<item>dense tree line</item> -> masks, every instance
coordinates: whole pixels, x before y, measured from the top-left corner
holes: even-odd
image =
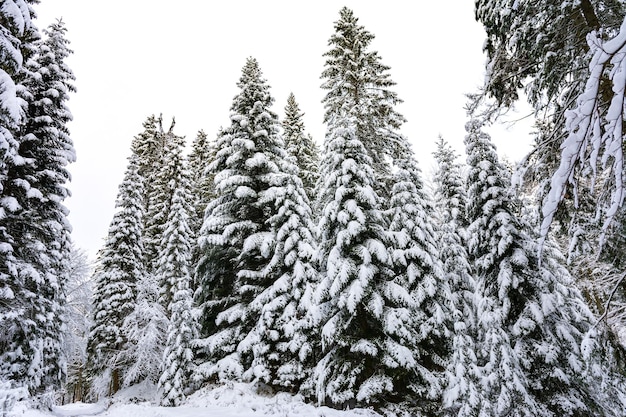
[[[41,37],[29,23],[34,14],[28,1],[2,10],[5,64],[0,70],[1,105],[0,230],[0,400],[5,408],[20,397],[50,395],[67,381],[75,399],[103,397],[145,380],[157,383],[162,405],[175,407],[206,383],[251,382],[261,391],[298,393],[309,401],[338,408],[370,407],[392,414],[476,416],[621,416],[626,409],[625,370],[616,360],[625,351],[615,334],[624,329],[609,302],[623,306],[623,263],[623,204],[614,197],[620,193],[620,151],[604,134],[587,145],[604,151],[606,172],[595,172],[611,195],[594,214],[585,199],[557,196],[569,181],[577,186],[591,181],[579,164],[597,164],[592,151],[565,163],[569,144],[579,137],[586,116],[623,143],[613,106],[604,99],[618,97],[600,88],[621,80],[604,60],[617,67],[620,49],[609,38],[622,39],[617,27],[625,14],[620,2],[511,2],[478,0],[475,14],[487,31],[488,75],[484,91],[470,97],[465,140],[466,165],[443,138],[438,138],[432,191],[422,174],[408,139],[399,132],[405,119],[395,108],[401,102],[387,66],[370,46],[374,37],[348,8],[341,9],[328,43],[323,81],[326,132],[321,149],[307,132],[295,95],[288,96],[282,120],[272,109],[275,99],[256,59],[246,59],[230,109],[230,122],[212,138],[200,130],[185,156],[185,139],[164,126],[162,117],[149,116],[134,139],[107,237],[91,277],[92,303],[71,310],[64,303],[85,298],[84,262],[71,245],[63,200],[68,194],[66,165],[75,159],[66,123],[72,118],[65,105],[74,75],[63,63],[69,52],[62,21],[50,26]],[[522,175],[511,177],[484,128],[517,100],[523,86],[538,120],[536,149],[521,163]],[[589,265],[591,240],[600,239],[602,251]],[[607,283],[592,277],[605,272],[614,288],[606,305]],[[589,73],[567,64],[586,61],[594,56]],[[592,101],[598,114],[585,114],[580,107]],[[598,57],[601,41],[610,57]],[[561,38],[568,24],[577,28]],[[89,310],[90,322],[78,318]],[[565,143],[560,159],[557,141]],[[593,273],[583,273],[583,260]],[[597,317],[612,319],[607,327]],[[564,25],[543,24],[556,19]]]

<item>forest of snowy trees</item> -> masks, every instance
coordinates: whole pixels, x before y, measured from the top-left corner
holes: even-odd
[[[246,58],[229,109],[230,123],[213,134],[199,131],[190,146],[162,116],[150,115],[134,138],[106,239],[92,271],[83,252],[73,246],[64,200],[68,196],[69,166],[76,158],[67,125],[72,117],[67,105],[75,77],[64,61],[71,53],[62,20],[39,32],[34,23],[36,0],[0,1],[0,412],[4,417],[19,400],[44,409],[55,402],[96,401],[144,381],[155,383],[162,406],[178,406],[201,387],[246,381],[261,392],[298,394],[307,402],[338,408],[370,407],[389,416],[626,416],[626,205],[623,120],[626,79],[626,4],[618,0],[533,1],[475,0],[475,16],[486,30],[487,77],[482,90],[468,96],[464,159],[443,137],[436,138],[434,177],[424,177],[408,139],[400,132],[404,122],[390,69],[370,46],[374,37],[347,7],[341,9],[329,38],[322,78],[325,135],[321,148],[307,131],[296,96],[288,96],[282,118],[273,110],[275,101],[258,61]],[[523,97],[535,109],[535,147],[514,167],[501,161],[486,128]]]

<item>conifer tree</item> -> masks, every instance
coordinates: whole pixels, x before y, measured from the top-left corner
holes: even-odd
[[[188,158],[188,162],[189,166],[191,194],[193,210],[189,215],[189,225],[193,237],[198,236],[204,217],[205,211],[210,201],[215,197],[214,174],[210,173],[208,168],[211,162],[215,159],[216,149],[216,145],[214,140],[209,141],[207,135],[204,131],[200,130],[193,141],[191,151]]]
[[[434,177],[435,191],[435,206],[438,213],[440,258],[443,262],[444,275],[450,291],[449,308],[446,320],[450,333],[450,355],[447,361],[445,376],[445,388],[443,398],[444,415],[470,416],[479,403],[483,400],[475,345],[476,329],[476,307],[474,298],[475,284],[466,248],[465,230],[467,225],[466,210],[466,194],[460,165],[455,162],[456,156],[454,151],[443,138],[439,137],[434,155],[437,165]]]
[[[276,214],[268,220],[276,234],[273,255],[267,267],[271,274],[276,278],[271,286],[257,296],[251,305],[251,309],[259,316],[258,322],[242,344],[242,351],[251,351],[253,359],[249,372],[256,378],[275,389],[283,391],[297,392],[301,384],[311,373],[319,346],[316,328],[306,313],[312,308],[312,295],[314,286],[318,280],[318,275],[314,264],[316,252],[316,245],[313,234],[312,214],[304,186],[297,174],[297,168],[286,162],[285,172],[290,173],[284,176],[282,181],[277,185]]]
[[[193,355],[191,343],[197,336],[197,325],[192,313],[191,273],[190,269],[191,255],[190,229],[188,225],[190,207],[187,201],[189,197],[183,184],[179,184],[172,199],[171,209],[162,239],[158,275],[162,282],[167,282],[170,295],[167,310],[169,317],[169,322],[161,375],[159,381],[159,385],[163,391],[162,405],[171,406],[177,406],[184,400],[185,394],[192,382],[191,377],[193,369]]]
[[[0,14],[3,29],[0,35],[0,54],[3,64],[0,72],[0,191],[4,191],[7,176],[8,164],[13,162],[13,158],[16,156],[18,144],[15,135],[18,128],[23,119],[23,102],[17,92],[25,73],[24,64],[28,59],[33,50],[35,41],[40,37],[38,30],[32,23],[35,14],[32,5],[37,2],[34,0],[10,0],[4,2]],[[11,211],[9,206],[4,202],[2,209]]]
[[[362,143],[372,161],[373,170],[378,180],[386,180],[391,170],[387,159],[396,155],[404,149],[404,141],[397,132],[406,119],[394,109],[395,105],[402,102],[390,88],[395,85],[388,72],[390,68],[383,64],[377,52],[367,50],[375,36],[359,24],[352,10],[345,7],[340,10],[340,19],[334,24],[335,32],[328,41],[331,49],[323,55],[327,58],[322,76],[323,81],[322,88],[327,91],[324,101],[326,123],[331,122],[341,108],[350,109],[355,119],[355,133]],[[378,192],[383,192],[384,186],[376,186]]]
[[[468,179],[469,254],[475,271],[478,309],[477,344],[478,359],[483,379],[487,382],[484,388],[484,400],[476,409],[489,415],[612,415],[613,401],[598,389],[597,376],[587,374],[586,366],[597,367],[598,363],[585,354],[583,341],[593,319],[580,294],[572,285],[572,280],[556,250],[546,252],[539,263],[537,241],[530,228],[514,216],[514,203],[505,169],[499,162],[493,145],[478,121],[470,121],[466,128],[468,133],[465,139],[469,169]]]
[[[8,171],[11,166],[15,166],[18,159],[18,128],[24,121],[24,102],[18,93],[26,71],[24,66],[40,34],[32,23],[34,16],[32,5],[36,2],[27,0],[5,1],[0,9],[0,19],[2,26],[0,33],[0,54],[2,61],[0,68],[0,316],[0,382],[7,391],[0,395],[0,401],[7,402],[7,409],[11,408],[16,395],[40,385],[28,377],[29,372],[36,373],[39,378],[42,372],[39,364],[35,364],[39,369],[30,369],[37,350],[41,359],[41,348],[31,332],[35,324],[29,313],[32,309],[28,297],[35,298],[31,290],[25,286],[24,279],[20,278],[18,270],[27,268],[14,252],[16,248],[14,236],[17,230],[10,230],[13,224],[10,217],[21,208],[14,195],[16,186],[15,181],[9,178]]]
[[[13,318],[10,346],[6,350],[12,356],[5,359],[19,384],[26,384],[33,395],[60,388],[65,376],[65,356],[62,345],[65,292],[71,246],[69,237],[70,229],[63,201],[70,194],[66,187],[69,176],[66,166],[75,160],[73,145],[66,125],[72,119],[66,103],[74,88],[71,82],[75,78],[64,61],[70,54],[63,23],[59,21],[45,30],[46,40],[38,40],[31,48],[32,55],[25,63],[22,73],[21,97],[24,101],[22,122],[19,130],[13,134],[17,141],[17,163],[10,161],[7,165],[7,180],[3,193],[3,201],[10,202],[10,210],[3,216],[4,228],[11,237],[12,252],[10,256],[15,262],[15,297],[20,300],[22,312]]]
[[[310,200],[314,197],[314,189],[319,177],[319,151],[316,143],[312,140],[311,136],[305,133],[304,123],[302,119],[304,115],[301,111],[293,93],[290,93],[285,110],[285,117],[282,123],[284,132],[284,136],[285,146],[289,154],[295,157],[295,163],[299,170],[299,174],[306,192]]]
[[[249,304],[276,279],[267,269],[274,248],[275,232],[268,221],[277,211],[276,200],[279,194],[274,186],[284,175],[280,167],[286,156],[283,143],[278,133],[278,118],[270,109],[273,99],[269,93],[269,88],[255,59],[248,58],[238,84],[240,90],[231,107],[231,125],[222,131],[217,143],[218,152],[209,169],[215,174],[216,197],[208,206],[199,241],[201,254],[196,273],[197,301],[201,307],[202,340],[198,342],[201,354],[207,357],[200,371],[205,377],[240,378],[251,362],[250,355],[242,355],[236,348],[257,323],[258,315],[250,314]]]
[[[446,353],[444,318],[447,314],[446,302],[449,292],[449,288],[444,278],[438,250],[437,235],[430,215],[434,210],[430,198],[425,191],[419,168],[411,150],[408,146],[394,161],[397,169],[392,176],[393,186],[390,193],[389,209],[386,214],[390,221],[389,227],[391,240],[390,251],[396,285],[409,289],[413,301],[405,307],[410,307],[415,334],[413,338],[406,341],[412,348],[417,360],[415,368],[418,377],[412,382],[414,391],[420,395],[422,403],[438,400],[441,393],[441,375],[439,364],[443,363]]]
[[[104,378],[104,394],[117,392],[121,384],[124,370],[119,360],[121,352],[126,349],[127,337],[122,331],[124,319],[134,311],[137,295],[137,283],[146,275],[142,242],[143,209],[143,184],[139,175],[138,156],[134,154],[130,157],[124,179],[120,186],[116,204],[118,210],[113,217],[105,244],[98,254],[98,265],[94,274],[94,293],[93,326],[89,334],[88,349],[88,360],[93,378]]]
[[[152,152],[147,154],[148,158],[143,162],[151,164],[143,179],[146,197],[144,228],[144,249],[147,269],[149,273],[154,274],[157,268],[160,242],[170,209],[171,201],[175,188],[172,178],[177,178],[183,165],[182,152],[185,145],[184,138],[176,135],[173,131],[175,124],[174,118],[168,130],[164,132],[161,116],[158,121],[157,131],[154,137],[149,138],[147,144]]]
[[[152,249],[153,253],[146,253],[147,261],[150,265],[149,270],[150,274],[156,274],[160,261],[160,254],[163,249],[162,237],[167,225],[167,220],[171,211],[173,196],[176,190],[181,187],[189,191],[189,181],[185,159],[183,154],[185,145],[184,137],[174,134],[173,130],[175,123],[173,121],[167,133],[163,133],[163,145],[161,161],[157,171],[150,173],[151,187],[146,215],[151,218],[145,222],[146,228],[144,240],[146,246]],[[165,281],[161,275],[157,280],[160,294],[159,301],[165,310],[171,300],[170,283]]]
[[[395,282],[388,251],[389,241],[381,209],[382,202],[372,186],[375,182],[370,158],[356,134],[356,123],[352,117],[335,118],[329,127],[321,165],[321,177],[324,181],[320,189],[320,205],[323,209],[319,225],[320,239],[321,282],[316,291],[317,312],[322,338],[322,357],[313,374],[318,402],[326,402],[338,407],[359,404],[381,405],[387,400],[400,397],[411,391],[410,376],[418,366],[412,343],[416,337],[411,308],[412,298],[407,289]]]

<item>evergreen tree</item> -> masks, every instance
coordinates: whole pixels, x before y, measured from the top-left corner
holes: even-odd
[[[437,142],[437,151],[433,154],[438,165],[434,176],[435,192],[435,205],[438,214],[440,247],[440,257],[443,262],[445,280],[450,287],[449,308],[446,322],[450,330],[450,356],[447,362],[445,380],[446,385],[443,397],[443,410],[445,415],[472,416],[473,411],[483,399],[475,345],[476,329],[476,307],[474,298],[475,284],[465,245],[465,229],[467,225],[466,212],[466,194],[460,166],[455,162],[456,156],[449,144],[441,137]]]
[[[291,156],[295,157],[295,163],[299,170],[299,174],[306,192],[310,200],[314,198],[314,189],[319,177],[319,151],[316,143],[312,140],[311,136],[305,133],[304,123],[302,119],[304,115],[301,111],[292,92],[288,98],[285,110],[285,117],[282,123],[284,132],[285,147]]]
[[[280,183],[276,185],[277,193],[276,201],[277,211],[268,221],[276,235],[273,255],[267,267],[271,274],[276,278],[271,286],[257,296],[251,305],[251,310],[260,317],[255,327],[242,344],[242,350],[252,352],[253,360],[250,370],[254,377],[277,390],[297,392],[301,384],[311,373],[319,346],[316,328],[306,313],[312,308],[312,291],[319,278],[314,263],[316,252],[316,245],[313,235],[312,215],[305,189],[295,167],[285,166],[285,172],[291,171],[291,175],[285,175]]]
[[[316,291],[317,312],[322,338],[322,357],[313,374],[318,402],[327,402],[338,407],[359,404],[381,405],[391,399],[397,400],[412,389],[410,376],[418,367],[418,354],[412,350],[416,336],[411,308],[413,301],[409,291],[394,279],[388,247],[390,243],[381,209],[382,202],[372,186],[375,182],[371,160],[356,133],[356,121],[349,117],[336,117],[328,128],[321,165],[321,176],[323,183],[320,189],[320,205],[323,209],[319,225],[320,239],[321,282]]]
[[[176,185],[171,179],[178,177],[183,165],[182,151],[185,145],[184,138],[174,134],[173,130],[175,122],[174,118],[167,132],[162,128],[162,119],[159,117],[157,129],[154,137],[149,137],[146,145],[152,153],[147,153],[145,163],[151,163],[143,179],[146,197],[144,228],[144,247],[147,269],[150,274],[154,274],[157,268],[161,237],[163,233],[169,212],[172,198]],[[167,305],[167,300],[163,305]]]
[[[390,219],[391,244],[390,249],[396,284],[409,289],[414,301],[410,306],[413,316],[412,320],[417,332],[415,339],[410,341],[418,361],[416,369],[418,377],[414,383],[414,389],[425,403],[425,399],[436,400],[441,393],[440,374],[440,365],[444,360],[446,353],[444,318],[447,314],[445,304],[449,291],[448,285],[444,280],[441,262],[439,258],[437,238],[433,222],[429,217],[434,210],[429,198],[426,194],[418,165],[411,149],[407,147],[401,156],[396,157],[395,162],[397,169],[392,176],[393,185],[386,217]]]
[[[170,295],[167,310],[170,318],[167,333],[162,371],[159,381],[159,385],[163,391],[162,405],[171,406],[177,406],[185,399],[185,391],[190,388],[193,368],[193,355],[191,343],[198,335],[195,318],[192,314],[191,274],[190,269],[191,254],[190,229],[188,225],[189,219],[188,211],[192,208],[188,205],[185,187],[180,183],[172,199],[171,210],[168,217],[167,226],[162,238],[158,275],[162,282],[167,282]]]
[[[387,180],[391,169],[387,159],[395,156],[404,149],[404,139],[396,132],[406,120],[393,107],[401,102],[396,93],[389,89],[395,85],[388,73],[389,67],[381,63],[381,59],[377,52],[367,50],[375,36],[358,24],[358,20],[350,9],[343,7],[340,12],[340,19],[334,24],[335,31],[328,43],[331,49],[323,55],[327,58],[322,76],[325,81],[321,87],[328,92],[323,101],[325,108],[325,122],[330,124],[342,109],[348,109],[355,121],[355,133],[362,143],[371,159],[374,172],[378,181]],[[385,191],[383,184],[375,186],[379,193]]]
[[[10,237],[12,250],[6,259],[13,259],[15,299],[19,300],[21,312],[7,323],[11,339],[3,361],[20,385],[27,385],[32,395],[59,388],[65,379],[66,365],[63,350],[65,291],[71,246],[69,237],[70,229],[63,200],[70,194],[65,185],[69,178],[66,166],[75,160],[73,145],[66,125],[72,119],[66,103],[74,88],[71,83],[74,77],[64,61],[70,54],[65,37],[65,27],[61,21],[44,30],[47,39],[38,41],[31,46],[32,55],[25,63],[22,73],[21,97],[24,101],[23,118],[20,128],[14,135],[18,142],[17,159],[9,161],[2,200],[11,206],[1,221],[7,225],[0,226]]]
[[[231,125],[222,131],[217,143],[218,153],[210,166],[211,172],[215,173],[216,197],[208,206],[199,240],[201,255],[196,273],[197,301],[201,308],[202,339],[198,343],[201,355],[208,355],[199,371],[205,377],[240,378],[251,362],[250,355],[241,354],[236,348],[257,323],[259,315],[250,313],[250,303],[276,280],[267,267],[274,250],[275,232],[268,220],[276,214],[278,193],[274,186],[281,181],[285,174],[281,172],[281,166],[286,157],[283,142],[278,134],[279,128],[277,116],[269,109],[274,100],[269,93],[269,88],[255,59],[248,58],[237,86],[241,89],[231,105]]]
[[[24,64],[28,59],[34,48],[34,43],[40,36],[37,29],[32,23],[35,14],[32,5],[38,2],[35,0],[10,0],[4,2],[0,14],[3,29],[0,34],[0,55],[2,59],[2,65],[0,69],[0,190],[4,194],[7,178],[8,163],[12,163],[17,153],[18,144],[15,135],[20,124],[23,120],[23,102],[17,92],[25,73]],[[6,202],[2,204],[2,210],[11,211],[10,206]]]
[[[88,360],[92,378],[103,378],[103,382],[95,385],[103,389],[103,394],[114,393],[119,389],[123,375],[123,368],[119,360],[120,353],[127,347],[127,337],[122,331],[124,319],[134,311],[137,297],[137,284],[145,275],[144,256],[142,242],[143,206],[143,184],[139,175],[138,156],[134,154],[130,158],[124,179],[120,186],[116,204],[118,210],[113,217],[105,244],[98,254],[98,263],[94,276],[94,292],[93,325],[89,334],[88,349]]]
[[[216,149],[215,141],[209,141],[205,132],[201,130],[193,141],[191,151],[188,158],[189,164],[191,194],[193,210],[189,215],[189,225],[193,237],[198,236],[204,217],[205,211],[210,201],[215,197],[214,174],[210,173],[208,168],[210,163],[215,159]]]
[[[145,222],[147,228],[144,240],[146,247],[150,247],[155,253],[146,253],[147,261],[150,265],[149,273],[153,274],[157,273],[160,261],[160,254],[164,248],[162,238],[167,225],[167,219],[171,212],[173,196],[177,189],[182,187],[189,191],[189,181],[185,159],[183,154],[185,145],[184,137],[178,136],[173,133],[174,121],[165,135],[161,161],[157,171],[150,175],[152,181],[148,207],[146,212],[150,219]],[[170,283],[161,276],[156,280],[160,290],[159,301],[165,310],[169,304],[171,299]]]
[[[580,294],[572,285],[572,280],[556,250],[546,251],[540,263],[537,257],[538,246],[530,228],[514,215],[514,201],[510,193],[510,184],[488,135],[481,131],[481,123],[472,120],[467,126],[466,146],[469,169],[468,179],[469,253],[476,275],[476,287],[478,307],[477,345],[478,359],[484,381],[484,400],[476,409],[488,415],[613,415],[611,402],[598,388],[594,375],[588,375],[585,368],[591,359],[585,355],[583,341],[593,319]]]
[[[164,138],[162,124],[162,116],[157,117],[151,114],[143,123],[144,131],[134,137],[131,146],[132,153],[137,155],[138,173],[141,178],[144,178],[147,184],[144,184],[145,191],[144,200],[144,207],[148,208],[148,200],[149,194],[146,192],[151,189],[150,180],[154,172],[158,171],[162,158],[162,153],[164,146]]]

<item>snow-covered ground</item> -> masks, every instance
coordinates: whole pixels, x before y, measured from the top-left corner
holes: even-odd
[[[265,396],[256,394],[250,384],[235,383],[228,386],[201,389],[188,398],[185,405],[177,407],[161,407],[156,405],[155,391],[154,387],[136,386],[122,392],[113,399],[95,404],[76,403],[55,407],[52,413],[29,409],[18,403],[14,412],[14,416],[27,417],[64,417],[97,415],[104,417],[256,417],[264,416],[287,417],[381,417],[377,412],[365,409],[356,409],[348,411],[342,411],[324,407],[317,407],[304,403],[300,397],[283,394]]]

